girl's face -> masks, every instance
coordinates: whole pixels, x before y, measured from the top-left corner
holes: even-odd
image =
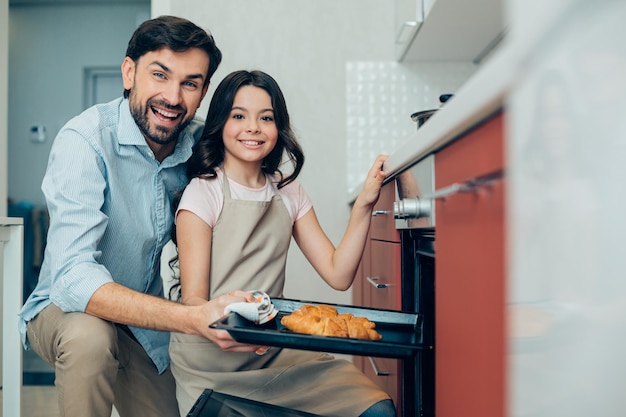
[[[274,113],[270,96],[264,89],[248,85],[240,88],[235,95],[231,111],[223,129],[223,139],[225,150],[225,163],[237,160],[243,162],[254,162],[261,165],[263,160],[275,147],[278,137],[278,130],[274,118]]]

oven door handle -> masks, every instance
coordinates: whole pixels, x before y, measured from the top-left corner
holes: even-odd
[[[379,282],[380,277],[371,277],[367,276],[366,279],[374,288],[379,289],[388,288],[393,285],[392,284],[384,283]]]
[[[390,374],[388,371],[384,371],[379,369],[376,363],[373,358],[368,356],[368,358],[372,367],[374,371],[376,376],[389,376]]]

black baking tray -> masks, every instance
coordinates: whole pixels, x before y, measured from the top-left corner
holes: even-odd
[[[422,332],[423,322],[421,314],[325,303],[278,298],[273,298],[272,302],[279,312],[276,318],[265,324],[258,325],[232,312],[210,325],[211,328],[227,330],[236,341],[250,344],[292,348],[306,350],[376,357],[403,358],[411,357],[424,348]],[[335,307],[340,314],[347,313],[367,318],[376,324],[376,329],[382,336],[382,340],[375,341],[338,337],[310,335],[292,332],[284,327],[280,322],[282,317],[298,309],[305,304],[317,305],[326,304]]]

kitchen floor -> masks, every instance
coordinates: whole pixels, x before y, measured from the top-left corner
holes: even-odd
[[[47,385],[49,386],[24,386],[22,389],[22,404],[21,415],[25,417],[60,417],[56,399],[55,386]],[[2,402],[2,392],[0,389],[0,416],[2,416],[1,410]],[[111,417],[119,417],[119,413],[114,409]]]
[[[24,417],[60,417],[56,396],[56,390],[53,384],[54,376],[52,372],[52,368],[41,359],[38,355],[31,351],[23,351],[23,369],[25,373],[24,382],[26,385],[22,386],[21,415]],[[0,389],[0,417],[2,417],[2,405],[3,391]],[[115,408],[111,417],[120,417]]]
[[[22,404],[21,415],[24,417],[60,417],[60,413],[58,409],[55,387],[51,385],[26,385],[22,387]],[[53,380],[53,374],[51,374],[51,368],[32,351],[28,351],[23,353],[23,364],[24,370],[32,375],[37,373],[46,374],[39,379],[41,380]],[[351,361],[353,357],[346,355],[335,354],[336,357]],[[3,392],[0,388],[0,417],[2,417],[2,404]],[[114,408],[111,417],[119,417],[118,413]]]

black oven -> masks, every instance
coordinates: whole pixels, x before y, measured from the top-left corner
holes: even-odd
[[[415,356],[402,361],[402,408],[404,417],[418,416],[423,417],[434,417],[435,413],[435,240],[435,219],[431,196],[434,192],[434,154],[422,160],[403,172],[396,178],[397,190],[397,198],[394,204],[394,215],[401,242],[401,260],[402,310],[408,312],[419,313],[423,320],[424,349],[418,352]]]
[[[408,312],[417,312],[423,317],[423,333],[424,349],[420,351],[413,357],[402,359],[402,410],[405,417],[413,416],[434,417],[435,391],[435,323],[434,319],[435,307],[435,266],[434,231],[415,229],[407,229],[400,232],[402,252],[401,274],[402,278],[402,310]]]

